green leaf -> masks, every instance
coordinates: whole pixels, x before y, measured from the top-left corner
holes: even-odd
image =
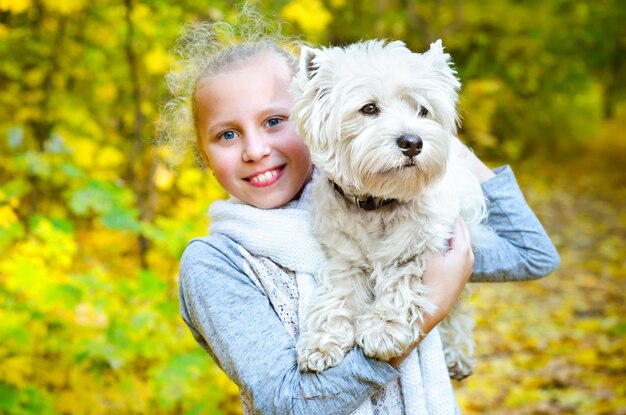
[[[110,211],[103,215],[101,219],[103,224],[108,228],[113,230],[128,231],[139,233],[141,228],[138,218],[139,214],[136,209],[126,209],[117,207],[113,207]]]
[[[150,271],[148,270],[141,270],[139,274],[139,287],[138,294],[143,297],[150,298],[154,299],[161,298],[166,294],[167,287],[167,283]]]
[[[115,185],[109,182],[100,180],[90,180],[87,185],[73,192],[70,198],[70,207],[73,213],[80,215],[86,215],[90,212],[103,216],[119,214],[119,211],[124,211],[130,204],[132,197],[127,189]],[[114,227],[115,225],[115,219],[109,219]]]
[[[83,294],[82,290],[74,285],[66,283],[58,285],[54,285],[47,290],[44,299],[48,304],[57,304],[61,307],[68,310],[73,310],[76,305],[82,300]]]
[[[21,127],[13,127],[8,129],[7,134],[7,141],[9,145],[12,149],[16,149],[20,147],[23,143],[24,139],[24,129]]]
[[[18,388],[12,385],[0,382],[0,410],[5,411],[10,414],[17,408],[19,402],[19,398],[20,392]]]
[[[156,387],[159,392],[158,395],[159,402],[164,409],[171,409],[175,403],[181,400],[189,393],[194,390],[195,384],[200,378],[203,372],[208,369],[207,365],[209,361],[205,354],[197,352],[190,352],[176,355],[162,366],[158,367],[153,370],[153,379]],[[214,413],[213,411],[217,410],[223,394],[219,389],[208,385],[203,390],[204,397],[203,401],[209,406],[205,408],[206,413]]]

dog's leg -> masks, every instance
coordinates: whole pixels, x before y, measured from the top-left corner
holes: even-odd
[[[386,274],[376,276],[376,298],[374,302],[364,315],[357,317],[356,324],[356,343],[363,348],[366,355],[383,360],[388,360],[404,353],[409,346],[420,338],[421,332],[418,322],[422,319],[424,312],[433,310],[433,305],[427,300],[421,278],[423,271],[423,261],[416,261],[400,269],[389,269]]]
[[[457,380],[461,380],[472,374],[475,365],[473,335],[474,322],[462,301],[456,303],[451,311],[448,315],[438,326],[444,350],[445,357],[450,377]]]
[[[304,330],[297,342],[297,360],[300,370],[319,372],[327,368],[335,366],[343,360],[345,353],[354,346],[354,326],[355,308],[364,308],[358,304],[367,301],[368,295],[363,295],[360,286],[367,292],[366,281],[362,273],[349,266],[339,266],[329,263],[320,277],[322,282],[310,302],[309,310],[306,318]]]

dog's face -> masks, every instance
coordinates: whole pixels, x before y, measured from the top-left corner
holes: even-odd
[[[291,86],[295,101],[292,116],[311,151],[313,163],[347,192],[386,198],[409,199],[441,176],[445,171],[451,134],[455,134],[457,121],[456,107],[457,93],[460,85],[450,64],[449,55],[444,53],[440,40],[432,44],[429,51],[422,54],[413,53],[400,42],[367,41],[342,48],[315,49],[303,48],[300,60],[300,70]]]

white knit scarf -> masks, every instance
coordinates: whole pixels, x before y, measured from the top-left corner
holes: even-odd
[[[297,340],[300,330],[300,321],[315,285],[315,278],[324,260],[322,251],[312,232],[312,222],[309,207],[312,185],[307,185],[299,199],[277,209],[258,209],[232,198],[227,201],[214,202],[209,211],[211,220],[210,233],[224,234],[241,246],[240,252],[244,258],[245,271],[253,281],[268,297],[288,332]],[[435,328],[421,342],[419,346],[400,366],[400,378],[391,382],[362,404],[352,415],[451,415],[459,413],[451,383],[448,374],[439,333]],[[246,397],[242,395],[245,410],[247,414],[253,414]]]

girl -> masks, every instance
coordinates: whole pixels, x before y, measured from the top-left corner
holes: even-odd
[[[299,333],[299,317],[315,282],[315,275],[324,258],[309,229],[309,184],[314,174],[307,148],[289,120],[291,99],[288,88],[296,66],[294,57],[278,46],[280,39],[256,29],[244,35],[243,43],[234,43],[236,29],[221,23],[191,27],[182,39],[183,70],[171,73],[167,79],[174,98],[168,103],[163,132],[167,142],[177,148],[186,142],[194,142],[203,160],[232,198],[212,204],[210,236],[191,240],[181,259],[179,287],[181,314],[196,340],[239,387],[246,414],[453,413],[458,411],[452,390],[444,360],[426,359],[424,344],[441,349],[436,326],[448,313],[471,274],[473,281],[521,280],[541,277],[555,269],[560,258],[545,232],[525,202],[508,166],[492,172],[460,142],[456,149],[471,159],[489,202],[489,224],[501,237],[495,245],[473,256],[465,225],[458,220],[449,252],[432,256],[424,281],[431,289],[430,299],[438,310],[424,319],[421,330],[429,334],[399,357],[387,362],[367,358],[358,347],[350,351],[339,365],[320,373],[302,373],[297,369],[295,346]],[[418,380],[417,395],[408,394],[405,385]]]

